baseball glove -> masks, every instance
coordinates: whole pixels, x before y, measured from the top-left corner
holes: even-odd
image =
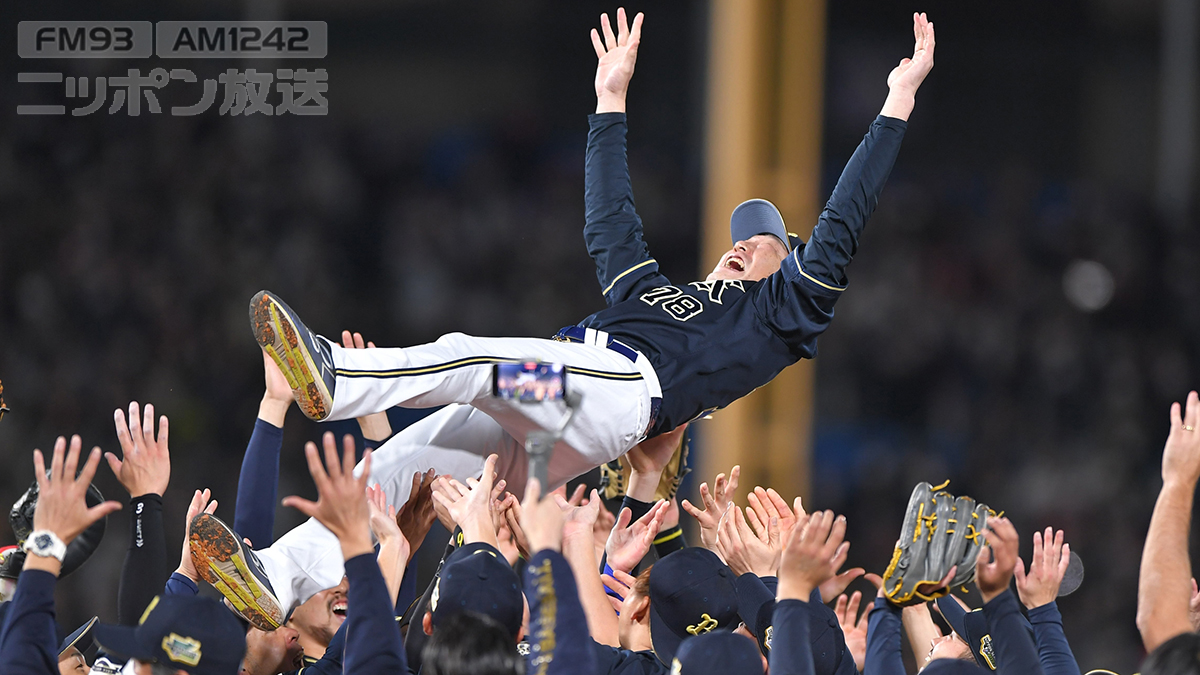
[[[67,549],[59,577],[64,577],[80,567],[95,551],[103,538],[106,528],[106,518],[102,518],[90,526],[67,545]],[[13,505],[9,514],[9,521],[19,546],[23,545],[26,539],[33,529],[33,518],[39,492],[39,485],[35,480],[28,490]],[[12,572],[18,573],[24,561],[24,552],[19,550],[19,556],[15,553],[10,557],[4,567],[0,569],[0,575]],[[89,485],[85,498],[88,507],[92,507],[104,502],[104,497],[94,485]]]
[[[653,500],[669,500],[674,498],[683,478],[692,470],[688,466],[688,458],[690,451],[690,439],[688,433],[682,433],[678,444],[670,460],[665,466]],[[626,492],[631,471],[631,467],[626,457],[622,457],[600,466],[601,474],[599,488],[604,499],[610,500],[623,498]]]
[[[997,515],[988,507],[968,497],[956,497],[942,489],[949,483],[934,487],[923,481],[915,487],[910,499],[901,532],[891,561],[883,576],[883,588],[886,596],[894,604],[904,606],[917,604],[947,595],[951,587],[966,584],[974,579],[976,558],[986,541],[985,530],[988,517]],[[937,585],[955,565],[958,569],[949,586],[929,593],[922,592],[918,587],[924,585]]]

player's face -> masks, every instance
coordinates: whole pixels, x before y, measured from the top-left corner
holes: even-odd
[[[300,669],[303,665],[303,649],[300,645],[298,631],[288,626],[282,626],[274,631],[266,632],[251,627],[246,634],[246,654],[243,665],[244,670],[251,675],[274,675]]]
[[[58,668],[60,675],[87,675],[90,671],[83,654],[77,649],[72,647],[65,652],[59,659],[58,664]]]
[[[771,235],[759,234],[748,239],[736,242],[732,249],[724,254],[715,268],[707,277],[706,281],[723,280],[736,280],[759,281],[779,270],[781,262],[787,255],[787,249],[779,239]]]
[[[348,607],[347,597],[348,583],[344,577],[342,582],[336,587],[319,592],[295,610],[288,624],[303,634],[305,638],[323,645],[327,645],[346,618]]]

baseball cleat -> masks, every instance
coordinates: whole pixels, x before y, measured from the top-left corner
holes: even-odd
[[[261,290],[252,299],[250,305],[250,319],[256,339],[261,347],[276,363],[289,383],[296,401],[306,416],[315,421],[322,421],[329,417],[332,409],[335,380],[335,370],[328,342],[308,329],[294,312],[273,293]]]
[[[284,622],[284,613],[258,558],[233,529],[211,514],[200,513],[190,523],[189,546],[193,563],[198,574],[208,583],[221,593],[236,612],[253,626],[264,631],[274,631]]]

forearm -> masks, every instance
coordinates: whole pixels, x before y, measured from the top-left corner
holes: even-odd
[[[59,672],[57,665],[57,640],[54,605],[54,591],[57,579],[54,573],[34,568],[27,564],[20,577],[2,629],[0,645],[0,652],[4,658],[4,672],[16,675],[55,675]],[[28,559],[37,557],[30,555]]]
[[[772,675],[813,675],[814,667],[810,637],[811,609],[806,602],[794,599],[779,601],[776,606],[772,625],[774,633],[769,661],[769,668]]]
[[[662,471],[652,472],[640,472],[635,470],[631,473],[625,496],[627,500],[631,498],[647,505],[646,511],[656,502],[654,498],[661,478]],[[645,510],[642,514],[634,514],[634,520],[645,514]]]
[[[914,654],[919,655],[928,652],[932,641],[942,637],[942,633],[933,620],[928,605],[923,603],[898,610],[903,628]]]
[[[118,620],[121,625],[136,625],[146,608],[170,576],[162,517],[162,497],[155,494],[147,494],[130,500],[132,517],[131,524],[130,541],[122,568],[118,592]]]
[[[498,550],[499,544],[494,525],[490,515],[485,513],[481,516],[473,515],[464,518],[464,522],[458,523],[463,535],[463,544],[480,543],[485,543]]]
[[[874,611],[869,615],[867,648],[863,672],[873,675],[906,675],[902,659],[901,644],[902,611],[882,598],[876,598]],[[921,654],[928,651],[928,642],[922,650],[913,652],[919,664],[922,660]]]
[[[369,445],[373,444],[377,446],[388,439],[392,434],[392,429],[389,422],[386,411],[376,413],[358,418],[357,419],[365,441]]]
[[[594,675],[597,671],[596,657],[588,633],[588,625],[570,566],[560,553],[550,550],[542,550],[534,554],[525,572],[525,590],[529,604],[529,641],[533,650],[527,660],[527,672],[548,675]]]
[[[910,91],[903,88],[890,88],[889,93],[881,110],[880,115],[897,119],[904,121],[908,120],[915,105],[915,91]]]
[[[1006,590],[985,603],[983,611],[991,631],[992,642],[998,662],[998,675],[1042,675],[1043,672],[1034,643],[1022,620],[1019,603],[1011,591]]]
[[[381,542],[377,556],[377,562],[384,580],[391,603],[394,609],[398,600],[399,592],[404,579],[407,560],[407,553],[398,541],[390,540],[386,542]]]
[[[243,459],[238,485],[233,527],[235,531],[252,542],[256,548],[264,548],[273,544],[273,524],[277,500],[280,454],[283,438],[282,415],[272,416],[268,399],[264,399]],[[269,412],[264,416],[264,408]],[[278,419],[277,425],[272,419]]]
[[[878,200],[898,155],[907,125],[902,119],[882,116],[875,120],[846,165],[820,217],[808,244],[803,248],[801,270],[806,275],[823,283],[843,287],[847,284],[846,270],[857,249],[859,239],[869,218],[878,204]]]
[[[590,633],[594,640],[602,644],[619,648],[618,620],[599,577],[596,572],[597,566],[593,536],[590,531],[565,535],[563,541],[563,555],[569,565],[577,583],[579,595]]]
[[[1080,675],[1081,671],[1067,641],[1063,627],[1061,614],[1055,602],[1028,610],[1028,617],[1033,627],[1039,660],[1046,675]]]
[[[1193,506],[1194,485],[1170,482],[1163,486],[1155,506],[1144,547],[1139,578],[1137,623],[1147,653],[1170,638],[1191,630],[1188,614],[1191,572],[1187,544],[1189,538],[1190,518]]]
[[[373,555],[364,554],[345,560],[345,567],[349,588],[347,598],[350,609],[346,622],[345,672],[363,675],[408,673],[407,664],[398,626],[394,617],[394,597],[390,602],[387,586]]]

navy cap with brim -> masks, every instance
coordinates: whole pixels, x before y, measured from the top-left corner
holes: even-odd
[[[843,633],[833,611],[818,601],[809,602],[810,614],[809,632],[815,675],[832,675],[841,671],[840,666],[843,660],[850,657],[846,651]],[[773,626],[776,601],[773,599],[758,608],[755,623],[759,631],[755,633],[761,653],[769,658],[773,639]]]
[[[781,214],[774,204],[764,199],[750,199],[740,204],[733,210],[730,220],[730,229],[732,242],[746,240],[756,235],[767,234],[774,236],[785,245],[789,253],[804,242],[799,237],[788,232]]]
[[[650,579],[650,623],[653,651],[662,663],[669,666],[684,639],[693,635],[734,627],[739,618],[734,573],[712,552],[697,546],[676,551],[660,559],[652,569]],[[697,632],[688,631],[689,626]],[[709,621],[713,624],[701,626]]]
[[[102,624],[94,627],[93,632],[93,638],[104,652],[122,657],[126,659],[137,659],[145,661],[153,661],[157,659],[157,653],[152,644],[143,644],[139,641],[136,626],[109,625]]]
[[[95,641],[104,652],[126,658],[159,663],[169,668],[199,675],[237,675],[246,647],[246,631],[220,603],[210,598],[191,595],[160,595],[152,600],[137,626],[125,626],[98,624],[91,630]]]
[[[720,673],[724,675],[763,675],[762,658],[752,641],[744,636],[722,630],[704,634],[688,640],[680,646],[673,662],[671,672],[681,675],[706,675],[710,673]]]
[[[73,647],[81,651],[86,651],[92,644],[91,631],[97,622],[99,617],[93,617],[77,628],[62,640],[59,647],[58,654],[60,657]]]
[[[452,614],[463,611],[472,611],[489,616],[505,627],[514,638],[519,634],[524,615],[524,597],[520,588],[520,581],[501,553],[495,548],[485,543],[471,543],[461,547],[449,556],[442,568],[430,605],[434,627]]]

